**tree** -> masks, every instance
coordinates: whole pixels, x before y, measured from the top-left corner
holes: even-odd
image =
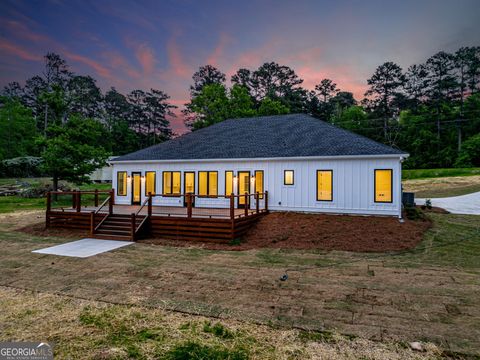
[[[169,96],[161,90],[151,89],[146,95],[144,100],[145,106],[144,112],[146,117],[145,119],[147,126],[146,135],[151,137],[150,145],[155,144],[160,141],[164,141],[170,139],[172,135],[172,132],[170,127],[170,123],[166,116],[174,116],[171,110],[177,107],[168,103]]]
[[[198,71],[193,74],[192,78],[194,83],[190,87],[191,96],[193,97],[197,95],[201,91],[204,86],[214,84],[224,84],[226,79],[225,74],[221,72],[215,67],[211,65],[206,65],[200,67]]]
[[[58,180],[67,180],[78,184],[89,181],[88,175],[98,168],[104,166],[109,153],[100,145],[107,135],[105,129],[101,123],[92,119],[85,119],[79,116],[73,116],[68,123],[63,126],[54,125],[48,128],[48,136],[38,141],[44,149],[41,155],[43,162],[41,166],[44,171],[52,176],[53,180],[53,191],[58,190]]]
[[[197,95],[193,97],[190,103],[186,105],[189,113],[194,115],[187,124],[189,126],[194,130],[209,126],[222,121],[228,118],[230,114],[229,108],[229,100],[227,95],[227,91],[224,85],[216,83],[214,84],[205,85]]]
[[[229,99],[229,108],[230,106],[229,116],[233,118],[238,118],[255,116],[256,112],[254,108],[254,103],[246,88],[243,86],[237,85],[233,85],[230,90]]]
[[[320,83],[315,86],[315,89],[323,102],[324,103],[325,103],[335,96],[339,91],[339,89],[337,89],[337,86],[332,80],[328,79],[322,79]]]
[[[127,99],[123,94],[119,93],[116,89],[112,87],[109,91],[106,92],[104,99],[105,118],[107,126],[112,129],[115,123],[120,122],[128,124],[128,117],[131,110],[130,105]]]
[[[57,54],[52,52],[48,52],[44,57],[45,62],[45,66],[43,74],[46,87],[45,91],[50,93],[55,85],[55,87],[58,95],[58,89],[65,90],[66,84],[68,80],[72,75],[65,60],[64,60]],[[44,135],[46,134],[47,128],[49,124],[48,115],[49,117],[49,105],[46,100],[44,103]]]
[[[418,106],[426,95],[426,93],[428,86],[428,78],[427,80],[428,73],[427,69],[425,65],[418,65],[414,64],[408,68],[405,74],[405,81],[404,88],[407,95],[413,104],[413,108],[417,108]]]
[[[95,79],[89,76],[81,76],[77,75],[72,77],[68,82],[66,86],[66,100],[68,104],[68,110],[69,114],[79,114],[84,117],[95,118],[99,118],[101,114],[101,106],[103,98],[101,91],[97,86]]]
[[[281,102],[277,100],[273,100],[268,97],[265,97],[260,103],[260,105],[258,111],[258,115],[262,116],[275,115],[286,114],[290,113],[290,111],[288,107]]]
[[[393,108],[392,104],[395,98],[398,94],[405,81],[405,79],[400,66],[392,62],[386,62],[379,66],[371,77],[367,82],[370,87],[365,94],[365,96],[373,98],[374,107],[377,113],[383,117],[383,124],[384,138],[387,139],[388,135],[388,119],[394,115],[396,109]]]
[[[465,141],[456,161],[455,164],[456,167],[480,167],[480,132]]]
[[[367,123],[368,119],[368,116],[365,111],[361,106],[351,106],[348,108],[343,110],[340,114],[335,120],[334,123],[341,127],[354,132],[359,133],[363,135],[367,135],[367,131],[369,124]]]
[[[37,133],[34,120],[32,116],[31,110],[22,105],[17,98],[0,97],[0,103],[4,104],[0,108],[0,160],[25,156],[34,152],[35,148],[35,140]]]

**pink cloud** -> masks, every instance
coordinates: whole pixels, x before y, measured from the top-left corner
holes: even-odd
[[[22,59],[23,60],[34,61],[38,61],[42,59],[42,57],[36,54],[31,53],[30,51],[10,42],[4,39],[0,39],[0,48],[3,52],[17,57]]]
[[[228,46],[231,41],[231,39],[228,34],[222,32],[220,35],[219,41],[217,45],[213,51],[208,57],[206,61],[206,63],[211,65],[218,66],[219,64],[219,60],[223,57],[225,48]]]
[[[145,44],[140,44],[135,51],[135,55],[137,59],[141,65],[145,74],[151,74],[154,70],[156,60],[152,49]]]
[[[103,65],[91,59],[81,55],[77,54],[64,50],[63,53],[65,57],[69,59],[77,62],[82,63],[90,67],[100,76],[106,78],[113,78],[112,74],[111,74],[110,70]]]
[[[189,76],[191,72],[189,66],[185,63],[179,47],[177,41],[177,37],[179,36],[179,32],[175,31],[173,35],[170,38],[167,43],[167,53],[171,68],[176,75],[184,78]]]

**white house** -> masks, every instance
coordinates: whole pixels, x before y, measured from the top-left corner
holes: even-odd
[[[116,204],[141,204],[149,193],[168,195],[153,197],[153,205],[186,206],[185,193],[199,194],[195,199],[194,207],[229,207],[229,200],[218,195],[242,194],[268,191],[270,210],[352,214],[401,216],[401,178],[402,162],[408,154],[304,114],[293,114],[263,117],[231,119],[148,148],[116,158],[111,163],[113,167],[113,186]],[[245,207],[245,200],[237,198],[235,207]]]

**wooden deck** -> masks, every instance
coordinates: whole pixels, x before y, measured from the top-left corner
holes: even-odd
[[[194,207],[192,209],[192,218],[216,218],[221,219],[230,218],[230,208],[216,208]],[[182,217],[188,217],[188,211],[187,207],[173,206],[160,206],[152,205],[152,215],[155,216]],[[118,214],[129,215],[136,212],[140,209],[138,215],[147,215],[148,211],[146,207],[141,208],[141,205],[113,205],[113,213]],[[104,207],[101,210],[99,206],[82,206],[79,212],[89,213],[93,211],[103,214],[108,213],[109,209]],[[234,209],[234,216],[237,218],[245,216],[245,209]],[[62,208],[55,209],[56,211],[71,212],[77,212],[77,210],[70,207]],[[248,209],[248,215],[251,215],[255,213],[255,209]]]
[[[108,196],[103,203],[99,205],[99,191],[93,192],[47,193],[46,227],[74,228],[85,230],[90,236],[104,239],[135,240],[151,236],[169,239],[221,241],[223,242],[242,237],[257,220],[268,212],[268,192],[263,193],[223,196],[229,199],[230,208],[219,208],[193,207],[193,201],[197,195],[192,194],[180,195],[185,197],[187,207],[173,206],[156,206],[152,204],[154,196],[150,195],[146,198],[142,205],[116,205],[113,191],[108,192]],[[55,193],[72,197],[71,206],[65,205],[57,207],[52,207],[52,197]],[[94,195],[93,204],[89,205],[82,204],[82,194]],[[246,204],[255,204],[252,209],[248,206],[242,209],[234,208],[235,201],[239,202],[240,198]],[[260,208],[260,198],[264,199]]]

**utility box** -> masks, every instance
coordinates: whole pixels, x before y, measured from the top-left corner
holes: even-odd
[[[411,192],[403,192],[402,195],[402,202],[405,207],[410,207],[415,206],[415,193]]]

